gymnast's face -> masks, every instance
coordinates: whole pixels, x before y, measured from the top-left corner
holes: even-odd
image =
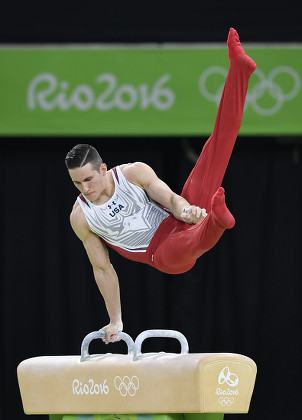
[[[100,167],[100,171],[98,171],[89,163],[84,166],[79,168],[69,169],[69,173],[72,180],[77,189],[90,201],[93,202],[98,200],[103,191],[106,187],[107,179],[107,166],[103,163]]]

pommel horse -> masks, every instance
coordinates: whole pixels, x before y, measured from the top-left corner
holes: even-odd
[[[228,353],[189,353],[188,343],[184,335],[177,331],[169,330],[147,330],[138,335],[135,341],[127,334],[120,331],[119,336],[127,343],[128,354],[89,354],[89,346],[92,340],[104,338],[105,333],[101,331],[92,332],[85,337],[82,343],[80,356],[48,356],[31,358],[21,362],[17,368],[18,380],[25,414],[49,414],[51,420],[109,420],[108,414],[117,415],[125,420],[152,420],[152,416],[160,420],[199,420],[222,420],[225,413],[248,413],[255,382],[257,368],[253,360],[243,355]],[[141,353],[143,340],[152,337],[176,338],[179,342],[181,347],[180,353]]]

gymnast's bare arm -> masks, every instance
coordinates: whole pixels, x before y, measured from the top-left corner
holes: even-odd
[[[103,341],[107,344],[110,342],[120,341],[120,337],[116,333],[123,330],[123,325],[122,321],[120,295],[119,283],[117,275],[110,261],[106,247],[98,236],[91,231],[79,204],[76,202],[71,213],[70,218],[71,226],[76,234],[82,242],[85,248],[93,268],[94,276],[99,289],[104,299],[108,314],[111,322],[100,330],[106,331],[106,337]]]
[[[182,197],[173,192],[161,179],[159,179],[153,169],[149,166],[141,162],[137,162],[132,164],[122,165],[121,169],[125,177],[131,182],[143,188],[152,199],[160,204],[164,207],[170,210],[174,217],[190,224],[195,224],[203,220],[207,216],[206,209],[202,209],[199,207],[189,203]]]

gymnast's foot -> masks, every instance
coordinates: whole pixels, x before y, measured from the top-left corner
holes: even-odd
[[[228,229],[232,228],[235,224],[235,220],[233,216],[226,206],[225,201],[224,188],[220,187],[216,192],[212,198],[211,204],[211,208],[214,220],[217,226],[218,226],[224,229]]]
[[[245,61],[248,66],[251,73],[256,70],[256,65],[254,61],[249,57],[246,55],[244,50],[240,42],[239,36],[237,32],[234,28],[230,28],[227,41],[229,59],[230,61],[239,56],[241,61]]]

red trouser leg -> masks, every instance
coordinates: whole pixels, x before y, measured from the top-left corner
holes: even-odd
[[[206,208],[209,212],[212,197],[221,184],[239,131],[241,124],[249,78],[251,74],[251,70],[245,57],[238,56],[231,61],[220,103],[213,132],[204,147],[197,162],[185,184],[181,195],[188,200],[189,204],[194,204]]]
[[[219,107],[213,132],[205,145],[197,162],[183,188],[182,195],[191,204],[206,208],[208,215],[202,222],[192,226],[178,220],[171,216],[162,223],[155,235],[148,250],[150,264],[162,271],[173,274],[188,271],[195,263],[197,258],[214,246],[220,238],[227,226],[217,220],[215,213],[215,205],[213,208],[213,197],[220,186],[226,170],[241,123],[250,74],[255,70],[255,63],[243,53],[231,59],[230,66]],[[216,196],[217,208],[224,199],[220,191]]]

